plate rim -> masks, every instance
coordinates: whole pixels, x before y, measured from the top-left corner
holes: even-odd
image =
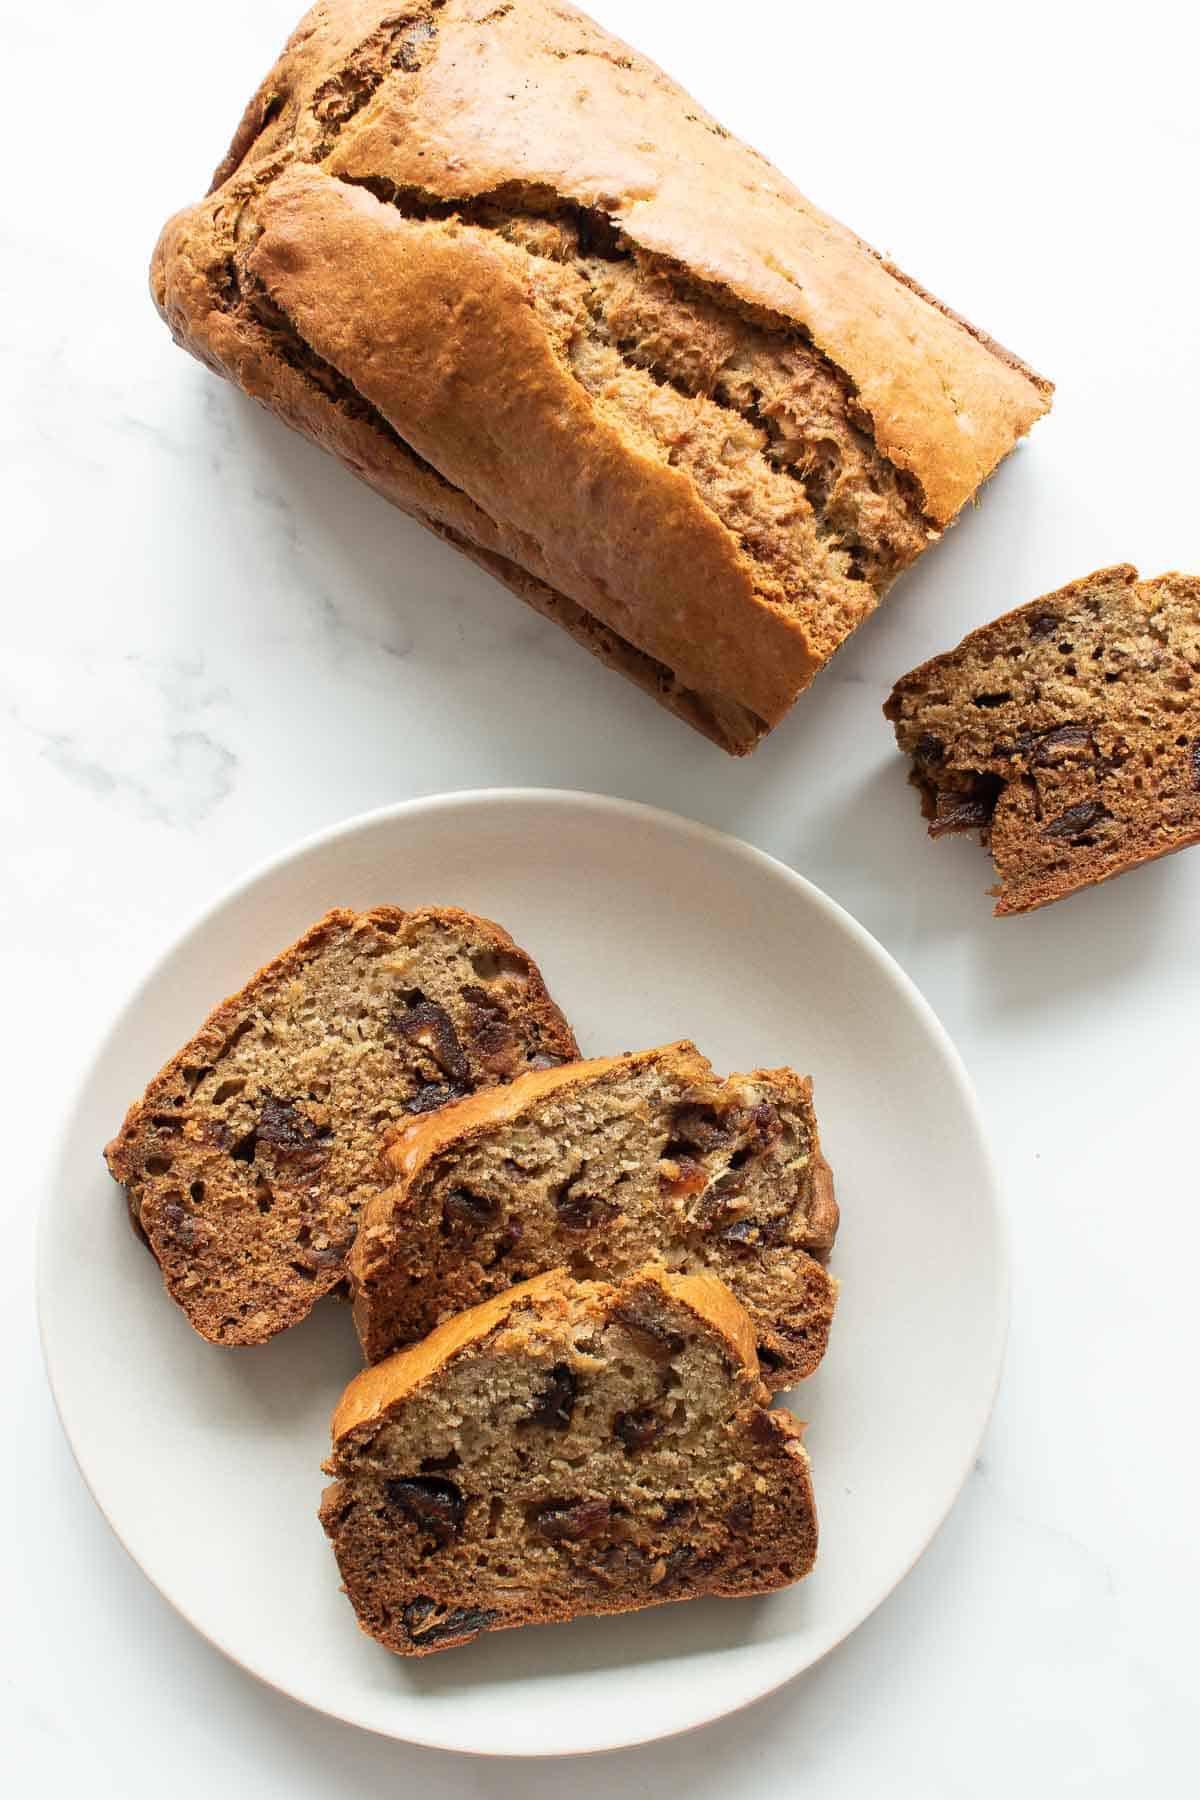
[[[76,1469],[98,1512],[133,1565],[179,1618],[239,1670],[306,1710],[394,1742],[482,1758],[546,1760],[614,1752],[682,1736],[747,1710],[821,1664],[895,1594],[935,1539],[964,1489],[993,1413],[1003,1371],[1011,1317],[1011,1223],[1005,1194],[974,1085],[960,1052],[932,1006],[902,965],[848,910],[790,864],[733,833],[666,808],[595,791],[532,785],[447,789],[368,809],[314,830],[260,860],[194,911],[156,954],[107,1025],[92,1038],[62,1113],[58,1149],[45,1166],[39,1189],[35,1235],[35,1304],[42,1359],[56,1414]],[[235,904],[257,885],[312,852],[392,821],[429,812],[532,804],[640,819],[726,853],[732,853],[799,886],[832,923],[847,933],[914,1008],[942,1054],[973,1132],[986,1181],[982,1185],[995,1252],[992,1275],[995,1300],[989,1380],[970,1445],[944,1504],[889,1587],[858,1614],[816,1656],[736,1703],[697,1720],[623,1741],[544,1750],[468,1747],[396,1730],[296,1692],[243,1660],[243,1655],[195,1619],[139,1559],[97,1493],[68,1426],[47,1326],[47,1273],[50,1261],[48,1222],[54,1197],[65,1182],[75,1123],[103,1059],[163,969],[224,909]]]

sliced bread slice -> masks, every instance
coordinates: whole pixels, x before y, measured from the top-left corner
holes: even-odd
[[[574,1038],[530,958],[498,925],[455,908],[333,910],[221,1005],[150,1084],[105,1152],[111,1173],[126,1187],[133,1220],[161,1266],[167,1288],[202,1336],[224,1345],[260,1344],[303,1318],[321,1296],[342,1282],[361,1207],[380,1182],[379,1142],[388,1128],[474,1091],[509,1081],[526,1069],[558,1064],[578,1054]]]
[[[932,659],[899,680],[884,709],[912,768],[931,836],[978,829],[996,864],[997,916],[1027,912],[1200,840],[1200,578],[1173,574],[1139,582],[1136,569],[1125,564],[1101,571],[1017,609],[972,633],[954,650]]]
[[[817,1550],[817,1525],[808,1467],[798,1425],[787,1412],[771,1411],[756,1368],[753,1326],[726,1288],[712,1279],[644,1271],[617,1287],[576,1281],[556,1270],[449,1320],[422,1343],[364,1372],[350,1384],[333,1418],[332,1475],[319,1511],[362,1630],[396,1653],[416,1656],[462,1644],[485,1631],[635,1609],[704,1594],[738,1596],[778,1589],[808,1574]]]
[[[786,1068],[720,1079],[692,1043],[680,1044],[523,1075],[502,1093],[477,1095],[397,1133],[385,1153],[396,1180],[369,1200],[350,1266],[356,1325],[370,1362],[420,1338],[445,1318],[537,1273],[565,1264],[577,1277],[620,1280],[648,1262],[686,1273],[710,1272],[725,1280],[753,1319],[761,1354],[778,1387],[810,1374],[825,1350],[837,1286],[822,1264],[832,1246],[838,1218],[829,1169],[820,1152],[809,1081]]]

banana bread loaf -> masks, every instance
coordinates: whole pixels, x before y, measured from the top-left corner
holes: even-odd
[[[369,1362],[417,1339],[454,1312],[485,1299],[514,1282],[564,1264],[579,1276],[619,1281],[646,1264],[717,1275],[728,1285],[754,1322],[760,1353],[776,1387],[789,1386],[815,1369],[827,1344],[837,1285],[824,1266],[839,1222],[830,1172],[821,1154],[809,1082],[786,1068],[718,1079],[707,1060],[686,1043],[521,1076],[503,1094],[477,1095],[395,1135],[385,1154],[396,1180],[369,1200],[350,1262],[356,1324]]]
[[[1200,840],[1200,578],[1169,574],[1140,583],[1132,566],[1108,568],[1037,600],[972,633],[954,651],[932,659],[899,681],[885,707],[901,749],[909,754],[931,836],[976,829],[990,846],[998,878],[996,915],[1026,912]]]
[[[649,62],[560,0],[319,0],[249,105],[207,199],[168,222],[153,258],[152,292],[177,341],[304,433],[725,749],[750,751],[910,562],[936,538],[1050,401],[1051,387],[825,215]]]
[[[729,1292],[709,1278],[638,1274],[619,1287],[576,1282],[560,1270],[529,1282],[449,1321],[424,1342],[363,1373],[350,1384],[333,1418],[332,1476],[319,1511],[361,1628],[397,1654],[420,1655],[467,1642],[484,1631],[629,1610],[704,1594],[747,1595],[786,1586],[810,1572],[817,1548],[817,1527],[806,1454],[790,1414],[765,1410],[768,1396],[757,1377],[752,1326]]]
[[[459,910],[376,908],[364,913],[332,911],[223,1004],[150,1084],[105,1153],[111,1172],[126,1187],[133,1220],[161,1266],[167,1289],[203,1337],[225,1345],[260,1344],[306,1316],[320,1296],[342,1283],[361,1205],[381,1177],[380,1140],[388,1127],[476,1090],[510,1080],[522,1070],[559,1063],[578,1055],[573,1035],[548,995],[536,966],[499,926]]]

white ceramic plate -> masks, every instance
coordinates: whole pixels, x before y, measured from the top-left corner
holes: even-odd
[[[77,1099],[43,1217],[39,1275],[45,1353],[61,1417],[85,1478],[121,1541],[166,1598],[208,1639],[256,1675],[310,1706],[396,1738],[477,1753],[546,1754],[602,1750],[665,1736],[729,1713],[809,1667],[857,1626],[905,1575],[943,1519],[971,1466],[998,1380],[1006,1316],[1006,1260],[995,1183],[970,1086],[951,1043],[907,978],[863,930],[803,878],[740,842],[670,815],[611,799],[543,791],[497,791],[428,798],[359,819],[312,840],[255,874],[205,914],[154,969],[116,1023]],[[693,1036],[721,1071],[790,1062],[809,1072],[844,1215],[833,1264],[844,1285],[828,1357],[793,1403],[806,1420],[823,1536],[816,1571],[795,1590],[759,1600],[709,1600],[481,1639],[471,1648],[408,1663],[359,1635],[316,1515],[331,1408],[358,1361],[348,1308],[327,1301],[305,1324],[260,1350],[223,1351],[204,1344],[168,1299],[99,1157],[130,1099],[221,997],[331,905],[456,903],[499,919],[536,958],[589,1055]]]

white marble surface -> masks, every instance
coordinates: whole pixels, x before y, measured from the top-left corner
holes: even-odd
[[[170,345],[145,296],[143,269],[161,217],[199,192],[249,91],[293,21],[289,0],[213,0],[198,10],[60,0],[58,7],[2,9],[10,127],[3,214],[0,734],[9,1171],[4,1202],[12,1301],[1,1318],[11,1474],[3,1492],[2,1736],[20,1794],[233,1795],[552,1795],[565,1776],[551,1765],[488,1765],[369,1739],[258,1687],[192,1635],[129,1564],[80,1484],[42,1379],[30,1276],[36,1193],[76,1073],[132,981],[198,907],[259,858],[346,814],[421,792],[520,783],[601,789],[668,806],[736,832],[796,865],[856,914],[916,978],[963,1050],[993,1129],[1012,1216],[1016,1292],[1007,1375],[978,1469],[939,1539],[892,1600],[827,1663],[756,1709],[689,1738],[576,1766],[579,1794],[945,1796],[1195,1792],[1196,1714],[1197,1001],[1200,852],[1165,863],[1023,922],[989,919],[986,858],[969,843],[927,845],[878,708],[893,676],[998,610],[1109,560],[1200,569],[1194,442],[1198,401],[1195,50],[1171,7],[857,7],[595,0],[594,12],[659,57],[831,209],[1059,381],[1057,409],[752,762],[727,762]]]

